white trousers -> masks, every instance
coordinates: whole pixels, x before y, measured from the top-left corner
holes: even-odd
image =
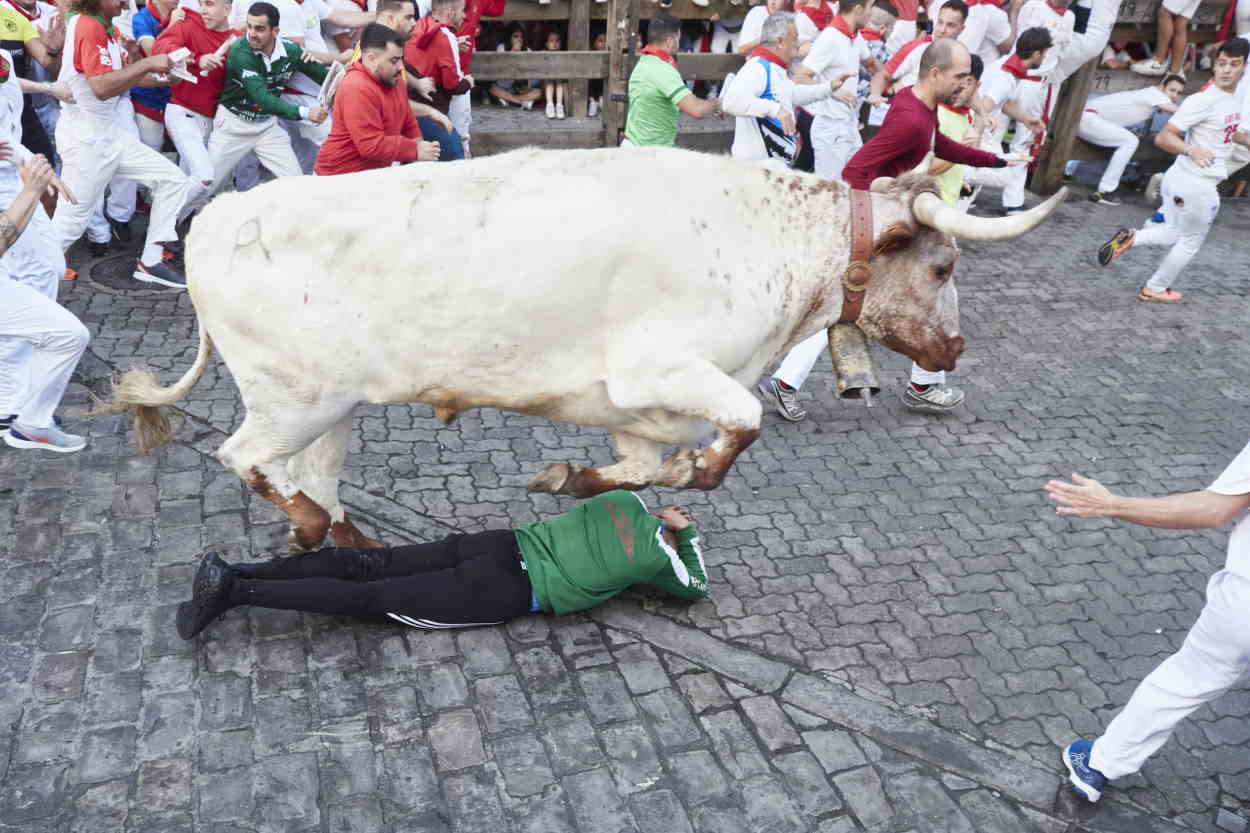
[[[1179,651],[1164,661],[1141,682],[1122,711],[1114,718],[1103,735],[1094,742],[1089,765],[1112,780],[1139,771],[1144,762],[1168,740],[1177,724],[1202,705],[1217,698],[1250,672],[1250,579],[1222,570],[1213,575],[1207,586],[1207,601]]]
[[[463,142],[468,143],[470,136],[472,119],[470,93],[465,93],[451,97],[448,116],[456,130],[460,135]]]
[[[208,149],[208,144],[214,120],[176,104],[171,103],[166,106],[166,128],[179,154],[179,166],[192,182],[192,191],[183,212],[184,216],[200,207],[212,192],[214,168]]]
[[[1078,126],[1078,137],[1091,144],[1115,149],[1099,184],[1099,192],[1109,194],[1118,188],[1124,171],[1136,150],[1140,139],[1129,130],[1098,115],[1087,111],[1082,116]]]
[[[1017,106],[1028,115],[1041,118],[1046,111],[1048,93],[1051,88],[1049,82],[1027,82],[1020,86],[1020,92],[1016,100]],[[1029,166],[1019,166],[1008,169],[1007,181],[1002,194],[1002,206],[1007,207],[1023,205]],[[1010,148],[1012,153],[1033,155],[1040,150],[1040,138],[1017,122]],[[1049,107],[1052,113],[1056,103],[1055,95],[1050,95]]]
[[[1159,292],[1169,289],[1192,258],[1196,255],[1207,235],[1219,209],[1220,201],[1215,180],[1190,176],[1173,165],[1164,176],[1161,187],[1163,223],[1148,223],[1135,235],[1134,246],[1171,246],[1171,250],[1145,286],[1153,291]]]
[[[837,119],[822,115],[816,115],[813,120],[810,131],[814,157],[814,173],[823,178],[834,180],[841,180],[843,169],[851,157],[863,144],[856,124],[852,119]]]
[[[258,122],[248,122],[233,114],[226,107],[218,107],[207,149],[214,165],[214,191],[220,191],[229,181],[229,174],[248,152],[254,152],[262,165],[275,176],[298,176],[302,173],[288,135],[275,116]]]
[[[78,199],[77,205],[59,199],[53,222],[62,250],[68,249],[82,234],[92,210],[112,179],[119,175],[133,179],[147,187],[154,197],[141,262],[147,265],[159,263],[163,252],[161,242],[177,240],[176,227],[177,218],[191,191],[191,181],[168,159],[145,145],[133,134],[119,130],[103,135],[80,135],[92,131],[77,126],[74,122],[62,119],[58,125],[57,143],[63,162],[62,178]]]
[[[118,177],[110,184],[107,201],[107,215],[118,222],[129,222],[135,213],[137,201],[137,184],[133,179]],[[127,128],[133,123],[135,133],[144,144],[159,153],[164,143],[165,128],[163,123],[156,121],[136,112],[127,123]]]
[[[1074,33],[1071,42],[1061,57],[1053,81],[1057,87],[1088,61],[1100,55],[1107,45],[1120,8],[1120,0],[1093,0],[1090,4],[1091,10],[1084,33]]]
[[[709,51],[713,54],[724,54],[735,50],[739,39],[739,32],[731,32],[716,22],[713,28],[713,32]]]
[[[773,377],[796,389],[802,387],[818,359],[829,343],[827,330],[821,330],[794,346],[788,353],[778,368],[773,374]]]
[[[52,426],[52,416],[91,337],[85,326],[70,312],[55,302],[55,285],[51,296],[4,275],[0,275],[0,415],[17,414],[23,424],[35,428]]]

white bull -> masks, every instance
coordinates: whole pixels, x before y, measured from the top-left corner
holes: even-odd
[[[849,252],[849,202],[845,186],[800,174],[771,172],[722,157],[669,149],[631,151],[522,151],[466,163],[415,165],[338,177],[281,179],[246,193],[219,197],[197,219],[187,245],[188,287],[199,319],[200,345],[194,365],[175,385],[162,389],[148,372],[133,370],[118,382],[109,410],[135,412],[141,447],[151,447],[169,438],[159,407],[184,397],[206,367],[215,344],[240,389],[247,417],[215,456],[291,517],[293,545],[319,546],[328,530],[338,546],[372,545],[347,518],[338,500],[338,483],[356,403],[423,402],[446,421],[468,408],[494,407],[610,430],[620,462],[598,469],[557,462],[532,478],[530,489],[585,497],[611,488],[716,487],[737,455],[759,435],[761,406],[748,387],[788,348],[838,319]],[[1014,218],[990,220],[960,216],[940,204],[927,177],[909,176],[874,185],[874,273],[859,322],[864,332],[932,369],[950,369],[963,347],[952,275],[959,252],[950,233],[981,239],[1012,238],[1040,222],[1056,201]],[[661,456],[662,445],[691,446],[707,420],[719,431],[710,446]]]

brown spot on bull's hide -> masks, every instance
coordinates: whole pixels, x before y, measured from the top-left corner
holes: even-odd
[[[287,515],[290,521],[292,535],[296,543],[305,551],[321,545],[330,527],[330,515],[302,491],[297,492],[289,498],[284,497],[274,489],[266,476],[259,472],[256,468],[251,468],[251,475],[247,480],[248,486],[259,495],[272,503]]]

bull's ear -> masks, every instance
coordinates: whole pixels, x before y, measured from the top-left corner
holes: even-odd
[[[892,187],[895,180],[893,177],[878,177],[872,181],[869,191],[874,192],[886,192]]]
[[[880,256],[906,247],[913,241],[916,229],[908,223],[896,222],[886,227],[876,238],[874,242],[873,257]]]

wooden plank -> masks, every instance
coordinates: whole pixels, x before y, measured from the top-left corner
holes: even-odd
[[[570,51],[588,51],[590,47],[590,6],[593,0],[571,0],[571,5],[568,32],[568,38],[565,48]],[[572,78],[569,84],[569,101],[565,103],[570,115],[576,118],[585,118],[588,113],[588,87],[586,79]]]
[[[553,127],[539,130],[509,130],[497,132],[475,130],[473,134],[473,148],[475,157],[496,154],[524,147],[535,147],[569,149],[598,148],[602,146],[602,134],[600,130],[570,129]]]
[[[608,52],[608,69],[605,87],[603,114],[604,133],[603,145],[611,147],[618,145],[623,135],[627,115],[628,93],[628,75],[636,56],[638,47],[638,28],[639,0],[609,0],[610,16],[606,32]]]
[[[735,54],[679,53],[677,57],[679,68],[684,79],[711,80],[721,81],[729,72],[737,72],[744,62],[744,57]]]
[[[1146,77],[1127,70],[1112,70],[1097,68],[1094,73],[1089,95],[1094,96],[1144,88],[1158,82],[1160,78]],[[1186,88],[1187,92],[1195,92],[1201,88],[1210,77],[1210,73],[1195,73],[1188,74]]]
[[[517,79],[577,79],[604,78],[608,72],[608,53],[587,51],[550,52],[546,51],[524,52],[475,52],[473,66],[474,80]]]
[[[681,20],[696,19],[706,20],[716,16],[727,18],[744,16],[750,7],[744,4],[736,6],[732,5],[726,0],[710,0],[707,7],[698,6],[690,0],[674,0],[670,8],[660,8],[657,3],[646,0],[640,3],[639,15],[640,19],[648,19],[663,11]],[[497,17],[484,17],[483,20],[506,21],[558,21],[571,19],[570,0],[553,0],[549,3],[540,4],[531,0],[509,0],[504,13]],[[609,18],[609,3],[598,0],[591,0],[589,8],[589,20],[605,20]]]
[[[1048,141],[1044,144],[1032,177],[1031,190],[1042,195],[1052,194],[1061,187],[1066,163],[1070,156],[1076,137],[1077,127],[1084,109],[1098,61],[1095,57],[1082,67],[1065,82],[1059,93],[1058,101],[1051,119],[1051,130]]]
[[[1137,26],[1153,28],[1156,24],[1158,11],[1162,4],[1161,0],[1123,0],[1117,15],[1117,26]],[[1191,25],[1204,26],[1219,26],[1228,4],[1225,0],[1203,0],[1191,21]]]

